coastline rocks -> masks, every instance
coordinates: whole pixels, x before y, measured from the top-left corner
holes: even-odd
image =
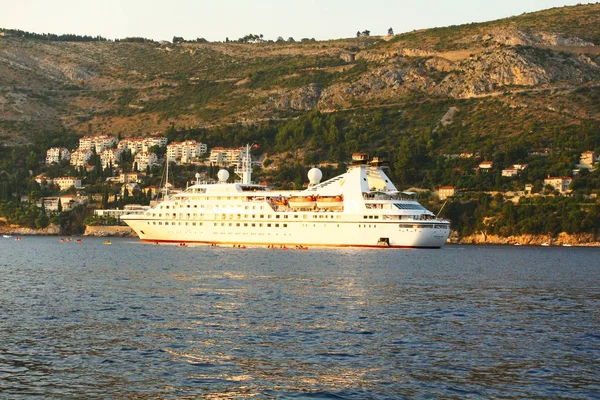
[[[87,226],[83,236],[102,237],[130,237],[134,238],[138,237],[136,233],[128,226]]]
[[[548,235],[523,235],[503,237],[496,235],[490,235],[483,233],[474,234],[460,238],[453,232],[450,237],[449,243],[460,244],[483,244],[506,245],[524,245],[539,246],[543,244],[547,244],[555,246],[600,246],[600,238],[588,233],[572,234],[568,234],[564,232],[555,237]]]
[[[59,225],[50,224],[47,228],[41,229],[34,229],[26,227],[22,227],[17,225],[10,225],[2,227],[2,234],[16,235],[23,236],[39,235],[43,236],[60,235],[61,233],[61,229]]]

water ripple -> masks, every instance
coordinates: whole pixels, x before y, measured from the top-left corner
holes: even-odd
[[[0,391],[6,398],[235,398],[384,399],[413,398],[600,398],[600,273],[598,249],[544,249],[496,247],[448,247],[439,251],[390,251],[314,250],[284,254],[263,249],[236,250],[208,247],[149,246],[136,241],[115,239],[109,253],[99,240],[88,239],[77,245],[60,244],[53,238],[27,238],[20,247],[1,240],[0,291]]]

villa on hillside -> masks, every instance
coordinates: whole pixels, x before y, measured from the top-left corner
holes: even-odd
[[[572,177],[552,177],[548,176],[548,178],[544,179],[544,186],[550,186],[562,194],[564,194],[568,189],[572,181]]]
[[[438,192],[438,196],[440,200],[444,200],[455,195],[455,187],[453,186],[444,186],[439,188]]]

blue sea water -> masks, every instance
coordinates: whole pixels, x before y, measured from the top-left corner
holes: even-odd
[[[155,246],[128,239],[112,239],[113,245],[102,245],[102,239],[84,238],[83,242],[60,243],[58,238],[27,237],[21,242],[0,238],[0,398],[254,398],[365,399],[430,398],[600,398],[600,248],[564,248],[448,246],[440,250],[342,249],[277,250],[249,248]]]

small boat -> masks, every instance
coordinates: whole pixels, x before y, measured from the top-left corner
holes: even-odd
[[[546,242],[545,242],[540,245],[546,247],[550,246],[550,244]]]
[[[289,207],[292,208],[314,208],[315,204],[316,204],[316,200],[315,196],[299,196],[295,197],[290,197],[288,201]]]
[[[76,239],[77,244],[78,243],[80,243],[84,240],[80,239]]]
[[[316,200],[316,204],[318,208],[333,209],[338,209],[343,207],[343,196],[339,195],[337,196],[317,196]]]
[[[16,240],[14,241],[21,241],[24,239],[20,237],[18,237],[14,239]]]
[[[299,245],[294,248],[297,250],[308,250],[308,247],[300,245]]]
[[[107,240],[106,240],[102,243],[106,245],[110,245],[113,243],[111,241]]]
[[[520,246],[523,244],[519,243],[515,243],[514,246]]]
[[[179,247],[187,247],[188,246],[187,243],[179,243]]]
[[[3,235],[4,238],[11,238],[11,235],[5,235],[7,234]]]
[[[567,243],[563,243],[562,246],[565,247],[572,247],[572,245]]]

